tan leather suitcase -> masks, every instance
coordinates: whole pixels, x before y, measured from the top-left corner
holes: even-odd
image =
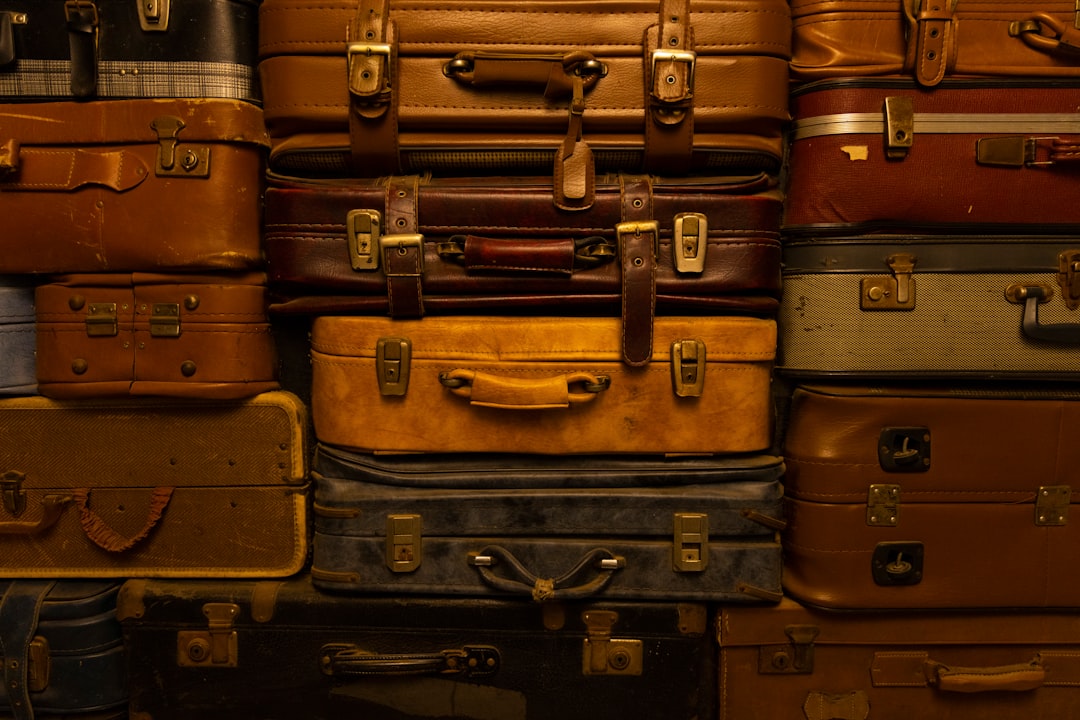
[[[650,363],[633,367],[622,361],[619,318],[451,316],[404,320],[376,317],[320,316],[314,320],[312,331],[312,413],[316,437],[323,443],[365,451],[408,452],[509,452],[555,454],[610,453],[733,453],[762,451],[771,444],[770,372],[775,351],[776,321],[749,316],[656,317],[652,333]]]
[[[307,488],[306,409],[296,396],[278,390],[240,401],[121,399],[58,401],[39,396],[0,400],[0,488],[0,575],[7,577],[280,577],[299,572],[307,556]]]

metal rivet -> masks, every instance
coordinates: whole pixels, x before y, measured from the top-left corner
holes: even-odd
[[[884,289],[879,286],[874,286],[868,289],[867,295],[870,300],[875,301],[880,301],[884,296]],[[883,448],[883,451],[887,451],[887,448]]]
[[[86,359],[78,358],[72,361],[71,368],[74,374],[81,375],[85,373],[88,369],[88,363]]]
[[[68,303],[70,310],[77,311],[83,308],[85,305],[86,300],[84,296],[78,295],[70,297]]]
[[[184,298],[184,305],[187,310],[193,310],[197,309],[200,303],[199,297],[195,295],[189,295]]]
[[[642,201],[639,197],[638,199],[634,199],[632,202],[633,207],[637,208],[641,208],[644,204],[643,199]]]
[[[190,377],[194,375],[196,371],[196,364],[192,361],[188,360],[183,362],[180,368],[182,375],[186,377]]]

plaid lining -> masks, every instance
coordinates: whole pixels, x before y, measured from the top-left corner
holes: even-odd
[[[232,63],[197,62],[99,61],[96,97],[107,98],[224,98],[254,102],[259,102],[254,67]],[[13,72],[0,71],[0,96],[23,98],[70,98],[70,61],[19,59]]]

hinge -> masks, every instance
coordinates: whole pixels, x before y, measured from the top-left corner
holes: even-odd
[[[643,670],[643,649],[641,640],[611,637],[612,630],[618,619],[617,612],[606,610],[585,610],[581,617],[586,626],[587,637],[583,641],[582,671],[584,675],[641,675]]]
[[[706,569],[708,558],[708,515],[700,513],[674,513],[673,564],[676,572],[701,572]]]
[[[1059,266],[1058,281],[1066,307],[1070,310],[1076,310],[1080,305],[1080,250],[1068,250],[1059,254]]]
[[[18,517],[26,509],[26,494],[21,485],[25,479],[25,475],[21,472],[8,470],[0,478],[0,493],[3,507],[11,516]]]
[[[238,636],[233,624],[240,611],[239,605],[229,603],[208,603],[203,606],[203,613],[208,619],[208,630],[178,631],[177,642],[177,662],[180,667],[238,667]]]
[[[157,31],[162,32],[168,29],[171,0],[135,0],[138,8],[140,27],[145,32]]]
[[[152,312],[150,318],[150,333],[152,337],[179,337],[181,333],[180,312],[180,307],[178,303],[154,303],[152,307]]]
[[[931,436],[928,427],[885,427],[879,435],[878,450],[880,468],[886,472],[924,472],[929,469],[931,462]]]
[[[85,322],[87,335],[91,337],[109,337],[118,335],[117,303],[89,303]]]
[[[388,515],[386,526],[386,565],[393,572],[411,572],[417,569],[420,565],[422,557],[422,539],[421,516],[417,514],[405,514],[401,515]]]
[[[180,177],[209,177],[210,148],[207,146],[179,147],[179,134],[186,124],[179,118],[174,116],[161,116],[152,121],[150,126],[157,134],[159,146],[155,173],[159,176]]]
[[[884,114],[885,152],[887,158],[900,159],[905,158],[913,144],[914,134],[914,115],[912,98],[904,96],[891,96],[885,98],[883,110]]]
[[[48,688],[51,674],[51,655],[49,643],[45,637],[39,635],[33,637],[28,648],[27,663],[27,689],[31,692],[41,692]]]
[[[375,210],[360,209],[351,211],[347,214],[346,223],[349,255],[351,266],[354,271],[376,270],[379,266],[379,258],[381,227],[381,214]]]
[[[402,396],[406,394],[409,379],[411,356],[411,341],[407,338],[387,337],[378,339],[376,346],[375,366],[380,394],[384,396]]]
[[[886,263],[893,272],[893,276],[877,276],[865,278],[861,281],[861,301],[860,306],[862,310],[911,310],[915,308],[915,280],[912,275],[916,260],[915,256],[907,253],[897,253],[886,257]]]
[[[1035,505],[1035,526],[1063,526],[1067,524],[1069,507],[1071,498],[1071,487],[1067,485],[1043,486],[1038,489]]]
[[[868,491],[867,501],[866,524],[870,526],[885,527],[894,527],[898,525],[900,508],[900,486],[893,484],[871,484]]]
[[[701,213],[691,212],[677,214],[674,219],[674,232],[672,244],[672,251],[675,268],[679,273],[703,273],[707,249],[708,226],[707,216]]]
[[[758,670],[759,674],[809,674],[814,672],[814,641],[820,630],[813,625],[788,625],[784,631],[790,642],[785,645],[763,645],[759,650],[759,659]]]
[[[694,339],[687,339],[673,342],[671,348],[671,374],[674,394],[679,397],[700,397],[703,393],[706,363],[706,347],[704,342]]]

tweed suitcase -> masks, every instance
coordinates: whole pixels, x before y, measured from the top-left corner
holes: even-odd
[[[0,96],[6,101],[38,99],[165,97],[214,97],[257,102],[259,98],[256,73],[258,0],[150,0],[141,2],[115,0],[1,0],[0,5]]]
[[[553,177],[555,204],[572,209],[590,206],[594,172],[628,171],[672,176],[698,170],[716,175],[735,170],[778,171],[783,153],[782,131],[787,118],[787,82],[791,35],[788,3],[773,0],[626,0],[598,5],[570,1],[524,4],[502,0],[434,5],[410,0],[265,0],[260,9],[260,74],[272,146],[270,167],[292,174],[352,175],[366,177],[423,172],[470,175],[501,171]]]
[[[657,317],[648,365],[633,368],[622,361],[620,324],[616,318],[461,316],[399,320],[375,317],[323,316],[314,319],[312,331],[312,417],[319,442],[365,452],[513,452],[547,454],[751,453],[769,447],[772,428],[770,378],[776,343],[774,319],[718,316],[701,317]]]
[[[140,576],[187,577],[278,577],[298,572],[307,558],[305,407],[292,395],[278,390],[244,400],[227,401],[138,398],[62,401],[39,397],[0,399],[0,423],[5,441],[0,450],[3,490],[0,512],[0,575],[7,577],[111,578]]]
[[[1080,127],[1076,122],[1076,108],[1080,102],[1080,85],[1077,81],[1025,79],[944,81],[932,89],[920,88],[911,80],[882,79],[838,79],[806,84],[791,94],[793,116],[784,223],[787,235],[822,235],[879,232],[919,232],[936,233],[999,232],[1069,234],[1075,232],[1078,218],[1073,201],[1080,189],[1080,173],[1075,172],[1080,155]]]
[[[0,395],[20,395],[35,394],[36,388],[34,280],[30,278],[15,276],[0,276]]]
[[[261,109],[248,102],[218,99],[120,99],[85,102],[50,102],[0,105],[0,210],[7,224],[0,240],[0,272],[19,273],[210,271],[254,268],[261,264],[261,189],[267,140]]]
[[[349,717],[377,720],[440,718],[507,720],[588,720],[615,715],[628,720],[691,720],[715,717],[716,652],[705,605],[695,603],[607,601],[536,604],[514,600],[483,598],[363,597],[317,592],[305,574],[283,582],[127,581],[117,606],[129,657],[132,716],[168,720],[254,718],[265,720],[332,720]]]
[[[715,624],[720,646],[719,719],[744,720],[766,715],[772,720],[791,720],[947,718],[951,720],[1018,720],[1072,716],[1078,703],[1080,615],[1074,611],[964,611],[832,612],[805,607],[786,597],[778,606],[727,606],[720,608]]]
[[[470,457],[436,455],[372,456],[319,446],[313,462],[314,530],[311,576],[316,587],[334,592],[525,597],[541,603],[569,599],[608,599],[747,602],[776,601],[780,596],[780,547],[777,531],[782,528],[780,478],[784,467],[779,457],[762,455],[734,458],[565,457],[482,454]]]
[[[275,345],[268,316],[265,277],[260,272],[241,275],[117,274],[98,273],[54,277],[36,290],[37,354],[37,378],[40,395],[61,399],[123,395],[146,395],[211,398],[242,398],[277,389]]]
[[[942,388],[823,386],[800,386],[794,391],[784,446],[786,529],[784,537],[786,592],[801,601],[830,608],[1080,607],[1080,582],[1062,569],[1080,562],[1080,537],[1069,517],[1070,507],[1080,500],[1073,470],[1080,455],[1074,439],[1080,427],[1080,393],[1056,386],[1026,388],[1018,384],[991,388],[950,384]]]
[[[1074,236],[887,236],[883,235],[792,241],[784,245],[784,293],[781,303],[778,371],[791,376],[851,376],[868,377],[1077,379],[1080,368],[1075,359],[1080,336],[1080,244]]]

